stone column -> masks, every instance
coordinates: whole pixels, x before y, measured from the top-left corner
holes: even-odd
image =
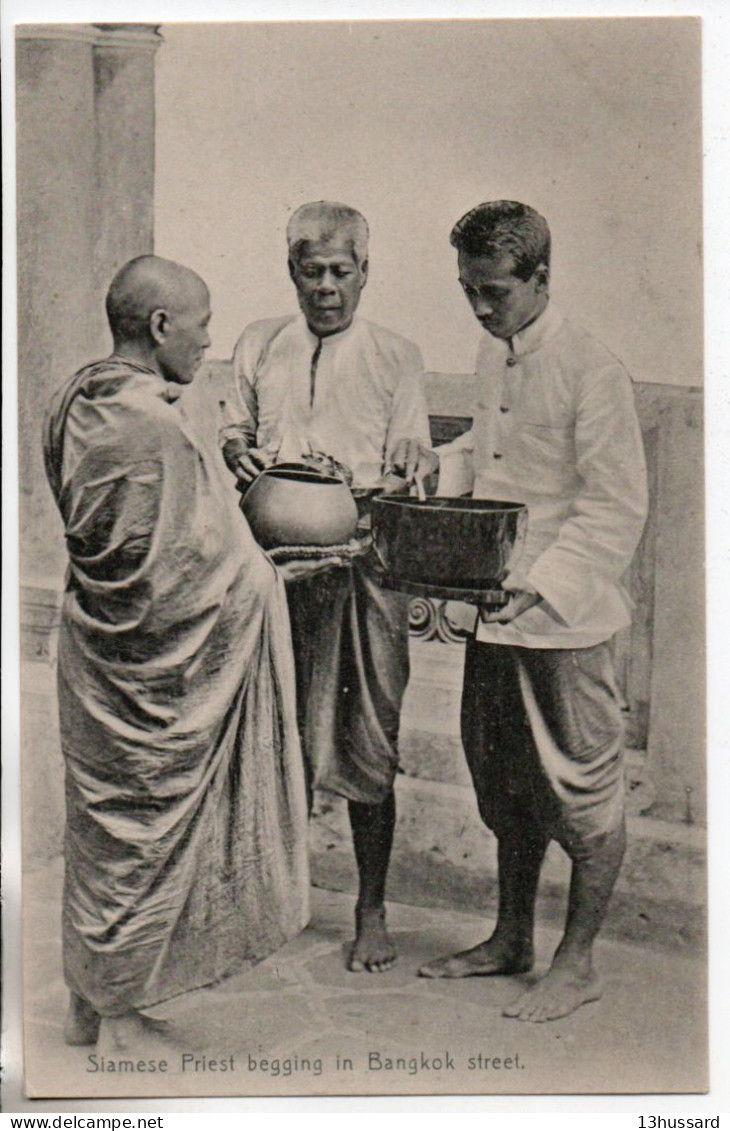
[[[42,420],[51,390],[98,349],[102,326],[92,272],[95,219],[95,129],[93,83],[94,28],[71,24],[66,30],[36,26],[19,28],[17,43],[17,134],[19,466],[21,517],[21,576],[57,583],[62,575],[64,555],[61,530],[44,477],[41,447]]]
[[[130,256],[152,251],[152,203],[154,164],[154,108],[153,57],[160,40],[154,27],[143,25],[66,25],[21,25],[17,30],[17,147],[19,400],[21,523],[21,575],[24,583],[53,590],[60,588],[66,561],[60,523],[45,480],[41,448],[42,419],[52,390],[86,362],[107,353],[111,344],[104,313],[104,292],[115,271]]]
[[[706,816],[705,741],[705,645],[702,398],[699,390],[676,391],[673,397],[666,396],[661,407],[659,434],[653,627],[653,651],[647,760],[657,797],[651,815],[703,825]]]
[[[153,205],[155,140],[154,57],[160,38],[154,30],[133,25],[100,25],[94,48],[94,89],[96,128],[97,207],[101,222],[97,226],[94,254],[95,285],[99,294],[104,294],[113,275],[131,257],[151,251],[153,247]]]

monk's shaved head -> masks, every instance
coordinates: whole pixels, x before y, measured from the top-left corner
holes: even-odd
[[[155,310],[164,310],[174,314],[193,301],[208,293],[203,280],[193,271],[177,263],[152,255],[136,257],[124,265],[113,279],[106,298],[106,310],[114,342],[137,340],[149,335],[150,318]]]
[[[112,282],[106,298],[107,315],[114,340],[114,353],[156,371],[168,381],[186,384],[192,380],[211,341],[208,330],[211,314],[209,289],[196,273],[180,264],[151,255],[145,255],[132,260],[123,266]]]

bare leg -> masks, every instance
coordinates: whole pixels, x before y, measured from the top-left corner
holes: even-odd
[[[587,841],[574,857],[565,933],[546,975],[503,1011],[504,1015],[526,1021],[543,1022],[565,1016],[586,1003],[600,999],[602,989],[592,963],[593,944],[603,922],[623,858],[626,842],[624,824],[618,830]]]
[[[534,960],[533,938],[535,903],[540,872],[548,841],[539,834],[531,837],[528,829],[499,839],[498,847],[499,889],[499,909],[496,929],[489,939],[468,950],[427,963],[419,971],[419,976],[433,978],[458,978],[476,975],[504,975],[524,972],[532,968]]]
[[[349,801],[349,813],[359,877],[359,893],[356,908],[356,937],[349,957],[348,968],[353,971],[381,972],[392,967],[396,960],[396,949],[386,930],[385,921],[385,886],[392,845],[396,814],[394,793],[391,793],[381,805],[368,805]]]
[[[84,998],[72,991],[64,1029],[65,1042],[69,1045],[76,1046],[83,1046],[96,1044],[98,1038],[101,1021],[101,1017]]]

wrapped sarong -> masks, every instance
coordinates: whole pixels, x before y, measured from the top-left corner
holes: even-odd
[[[499,836],[527,835],[530,828],[542,831],[575,853],[586,839],[616,830],[623,820],[624,793],[621,702],[614,675],[610,641],[579,649],[532,649],[467,641],[461,719],[462,740],[483,821]]]
[[[409,675],[407,596],[380,588],[364,558],[347,567],[289,585],[288,592],[296,670],[299,724],[304,754],[313,787],[328,790],[364,804],[380,804],[391,792],[398,763],[397,745],[401,707]]]
[[[48,417],[45,452],[49,481],[64,519],[70,564],[60,635],[58,685],[67,810],[63,915],[64,963],[67,984],[103,1015],[117,1015],[214,982],[261,959],[301,930],[308,920],[305,792],[295,713],[293,665],[284,587],[274,567],[259,549],[218,470],[194,438],[172,389],[158,374],[113,357],[81,371],[55,398]]]

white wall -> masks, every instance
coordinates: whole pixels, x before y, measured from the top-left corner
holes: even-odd
[[[197,268],[211,286],[214,308],[212,356],[226,357],[246,322],[297,309],[287,273],[284,231],[290,212],[304,201],[325,197],[342,200],[363,210],[371,225],[371,277],[360,308],[365,316],[398,330],[420,343],[428,369],[470,371],[480,333],[456,283],[455,254],[448,244],[449,227],[469,206],[499,196],[529,201],[548,217],[554,236],[553,293],[557,303],[623,357],[637,380],[692,384],[701,383],[699,20],[577,20],[163,25],[164,44],[157,59],[156,251]]]

